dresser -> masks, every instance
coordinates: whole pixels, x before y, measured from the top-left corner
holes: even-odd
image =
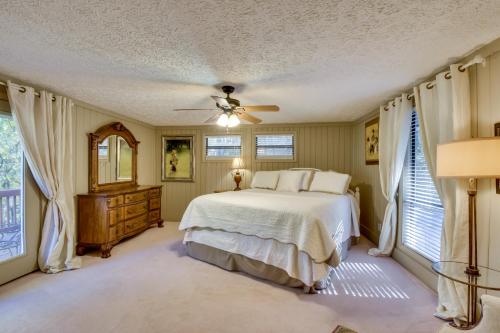
[[[83,255],[88,247],[100,247],[101,258],[108,258],[113,246],[122,240],[137,234],[152,226],[163,227],[161,216],[161,186],[138,186],[127,189],[91,193],[78,195],[78,236],[77,255]]]

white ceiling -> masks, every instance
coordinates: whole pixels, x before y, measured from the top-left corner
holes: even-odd
[[[382,1],[363,0],[325,1],[298,0],[222,1],[217,0],[137,1],[122,0],[112,1],[91,0],[81,1],[52,0],[48,1],[1,1],[0,6],[0,73],[54,90],[82,101],[156,125],[181,125],[201,123],[212,114],[171,112],[173,108],[211,108],[214,102],[208,97],[223,83],[233,83],[238,88],[233,97],[240,99],[243,104],[278,104],[282,111],[275,114],[257,114],[268,123],[340,121],[352,121],[372,110],[410,84],[469,51],[500,36],[500,4],[498,0]]]

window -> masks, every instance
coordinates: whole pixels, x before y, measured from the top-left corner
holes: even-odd
[[[419,254],[432,261],[438,261],[440,256],[441,231],[444,215],[444,211],[429,171],[420,140],[418,118],[415,110],[412,115],[412,120],[410,136],[402,178],[402,244]]]
[[[256,159],[285,159],[293,160],[295,151],[294,150],[294,134],[280,134],[276,135],[272,134],[273,135],[256,135]]]
[[[22,195],[23,181],[23,155],[20,140],[13,118],[8,114],[0,113],[0,136],[3,138],[0,141],[0,262],[19,256],[24,254],[24,233]]]
[[[230,159],[241,156],[241,135],[218,135],[216,136],[205,136],[205,159]]]
[[[103,142],[98,144],[98,155],[99,159],[103,159],[106,160],[109,158],[109,138],[107,138],[102,141]]]

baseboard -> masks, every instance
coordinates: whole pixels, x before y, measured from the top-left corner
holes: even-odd
[[[414,275],[428,287],[437,293],[437,285],[438,277],[436,273],[432,271],[430,265],[423,265],[408,254],[405,251],[398,248],[394,248],[392,255],[393,259],[404,267]]]
[[[370,240],[373,243],[378,246],[379,238],[379,237],[378,233],[372,230],[361,224],[360,225],[360,233]]]

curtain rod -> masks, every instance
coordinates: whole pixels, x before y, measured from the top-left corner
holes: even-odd
[[[458,67],[459,72],[464,72],[467,68],[476,64],[481,64],[484,66],[486,63],[486,59],[480,55],[476,55],[475,57],[465,64]],[[436,81],[434,80],[432,81],[427,83],[426,86],[427,89],[432,89],[435,85]],[[450,71],[446,71],[444,75],[445,79],[451,79],[451,75]],[[412,93],[407,96],[408,101],[414,98],[414,93]],[[389,106],[385,106],[383,110],[388,111],[389,110]],[[392,104],[392,106],[395,107],[395,102],[393,99]],[[390,102],[387,104],[389,105],[392,103]]]
[[[481,64],[484,66],[486,63],[486,59],[480,55],[477,55],[467,63],[458,67],[459,72],[463,72],[469,67],[476,64]],[[428,83],[427,82],[426,88],[428,89],[432,89],[435,85],[436,81],[434,80]],[[450,71],[447,71],[444,76],[445,76],[445,79],[451,79],[451,75]]]
[[[24,93],[26,92],[26,88],[22,86],[21,87],[20,85],[19,92]],[[2,81],[0,81],[0,85],[3,86],[5,86],[7,89],[7,83]],[[40,93],[36,91],[34,93],[35,96],[40,97]],[[56,101],[56,98],[54,97],[52,97],[52,101]]]

